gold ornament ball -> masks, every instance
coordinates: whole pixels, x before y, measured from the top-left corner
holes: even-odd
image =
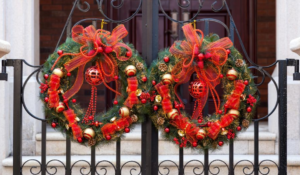
[[[199,140],[201,140],[205,138],[206,136],[206,131],[203,129],[199,129],[196,135],[196,138]]]
[[[55,68],[52,73],[60,77],[61,79],[63,77],[63,73],[62,69],[58,68]]]
[[[171,84],[173,80],[172,75],[170,74],[164,74],[162,78],[163,83],[167,85]]]
[[[171,111],[167,113],[167,117],[170,119],[174,119],[178,114],[179,116],[178,110],[174,109],[171,110]]]
[[[131,65],[128,65],[125,69],[125,74],[128,76],[134,76],[135,75],[137,71],[135,66]]]
[[[155,101],[158,103],[160,103],[162,101],[162,97],[160,95],[156,95],[155,97]]]
[[[123,117],[121,118],[126,117],[130,115],[130,111],[129,108],[124,106],[125,107],[121,107],[119,110],[119,113],[120,117]]]
[[[137,115],[133,114],[135,115],[131,115],[131,119],[133,123],[134,121],[134,123],[138,121],[138,119]]]
[[[231,114],[235,116],[233,117],[236,118],[240,116],[240,112],[239,111],[234,109],[230,109],[227,114]]]
[[[135,92],[137,96],[141,96],[142,92],[142,90],[141,89],[137,89],[136,92]]]
[[[231,68],[233,69],[228,70],[226,75],[229,80],[235,80],[237,78],[238,74],[238,73],[235,69]]]
[[[63,112],[65,109],[64,103],[63,102],[59,102],[59,104],[56,108],[56,112],[59,113]]]
[[[184,137],[185,135],[185,131],[181,130],[178,130],[178,134],[180,137]]]
[[[85,129],[83,134],[84,138],[86,138],[88,140],[92,139],[92,137],[93,139],[95,135],[95,131],[91,128],[86,128],[88,129]]]

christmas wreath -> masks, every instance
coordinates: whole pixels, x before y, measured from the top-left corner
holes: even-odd
[[[80,25],[72,27],[72,38],[67,38],[66,42],[59,47],[56,52],[50,56],[44,65],[43,72],[43,80],[40,87],[40,97],[44,104],[44,108],[47,121],[55,128],[68,135],[76,141],[83,144],[87,144],[91,146],[117,139],[124,133],[130,132],[130,127],[135,123],[144,119],[138,115],[146,109],[145,105],[150,95],[142,91],[146,88],[146,66],[143,60],[133,48],[132,46],[122,42],[122,39],[127,36],[128,32],[123,25],[119,25],[111,32],[101,29],[96,30],[92,25],[85,28]],[[116,94],[113,107],[103,114],[96,114],[97,88],[101,83]],[[84,80],[91,85],[91,96],[88,108],[85,112],[76,101],[75,95],[80,90]],[[109,86],[108,83],[115,81],[115,88]],[[86,64],[93,65],[85,70]]]
[[[218,35],[212,34],[204,37],[202,31],[193,27],[192,24],[187,24],[182,27],[186,39],[181,41],[176,41],[170,48],[160,52],[158,60],[152,64],[149,70],[149,80],[151,80],[152,86],[150,90],[154,97],[151,101],[152,108],[150,116],[157,128],[164,130],[163,135],[166,139],[174,142],[181,147],[193,147],[201,149],[214,149],[222,145],[229,140],[236,138],[236,134],[243,128],[247,128],[253,117],[258,98],[257,91],[252,75],[241,55],[233,45],[230,39],[226,37],[220,39]],[[180,97],[177,92],[177,88],[181,85],[188,82],[193,74],[198,78],[189,83],[189,93],[195,100],[194,110],[191,117],[183,111],[184,105]],[[203,116],[202,111],[207,101],[209,93],[214,101],[215,114],[207,116]],[[221,83],[224,90],[224,97],[221,103],[221,101],[215,87]]]

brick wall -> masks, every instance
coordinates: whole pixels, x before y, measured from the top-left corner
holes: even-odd
[[[276,60],[276,22],[275,24],[276,18],[276,0],[257,0],[257,63],[260,65],[269,65]],[[261,95],[261,103],[258,109],[258,117],[262,117],[268,114],[268,82],[271,80],[268,78],[263,85],[259,87]],[[271,75],[273,73],[274,67],[266,69]]]

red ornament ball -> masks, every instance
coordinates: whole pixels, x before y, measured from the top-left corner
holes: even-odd
[[[200,98],[204,97],[207,94],[208,90],[207,92],[207,87],[205,82],[199,79],[196,80],[191,82],[189,86],[189,90],[190,94],[193,98]]]
[[[102,46],[98,47],[98,53],[102,53],[103,52],[103,48],[101,47]]]
[[[49,98],[47,97],[45,97],[44,100],[47,104],[49,100]]]
[[[107,135],[105,136],[106,140],[111,140],[111,136],[109,135]]]
[[[168,132],[169,134],[170,130],[169,128],[165,128],[164,130],[167,134]]]
[[[180,108],[180,106],[181,105],[177,104],[175,106],[176,109]]]
[[[235,129],[238,131],[241,131],[241,126],[239,126]]]
[[[142,76],[142,81],[145,82],[147,81],[147,77],[145,75],[143,78]]]
[[[228,49],[226,49],[226,53],[229,54],[232,52]]]
[[[152,85],[156,85],[156,81],[153,80],[152,83]]]
[[[127,127],[124,129],[125,133],[129,133],[130,132],[130,128]]]
[[[226,108],[230,107],[226,104],[223,106]]]
[[[96,51],[93,49],[89,51],[87,55],[90,56],[91,56],[95,55]]]
[[[247,111],[249,114],[252,110],[252,108],[250,107],[249,108],[248,106]]]
[[[221,114],[224,112],[221,110],[219,110],[218,113]]]
[[[141,101],[144,105],[147,101],[146,99],[142,99]]]
[[[219,77],[222,79],[224,77],[223,73],[222,75],[221,73]]]
[[[249,82],[248,80],[245,80],[244,83],[246,86],[250,83]]]
[[[45,73],[44,78],[46,81],[49,77],[49,75],[47,74],[46,75]]]
[[[199,55],[198,53],[198,58],[199,60],[203,60],[204,56],[203,52],[202,54],[201,52]]]
[[[69,73],[68,71],[67,76],[70,77],[71,75],[70,71]]]
[[[93,120],[95,118],[93,116],[89,116],[88,118],[89,120]]]
[[[118,101],[116,99],[113,103],[115,104],[113,105],[117,105],[118,103]]]
[[[75,103],[76,103],[76,99],[72,99],[72,102]]]
[[[62,50],[58,50],[57,53],[60,57],[63,53],[63,51]]]
[[[81,142],[82,144],[83,140],[82,138],[78,138],[77,140],[80,144]]]
[[[198,119],[198,123],[202,123],[204,121],[202,119]]]
[[[224,142],[223,141],[219,141],[218,144],[219,146],[223,146]]]
[[[153,108],[156,112],[158,110],[158,106],[155,105]]]
[[[114,75],[114,79],[117,80],[119,79],[119,76],[116,75],[115,77]]]
[[[209,120],[207,123],[208,128],[209,127],[211,126],[211,122]]]
[[[179,82],[179,79],[177,78],[176,77],[175,82]]]
[[[112,52],[114,50],[110,47],[106,47],[105,49],[105,53],[107,53],[107,54]]]
[[[197,147],[198,146],[197,142],[193,142],[192,145],[193,147]]]
[[[127,57],[131,57],[132,56],[132,52],[128,51],[127,50],[126,55]]]
[[[101,74],[101,73],[98,67],[97,66],[93,66],[93,67],[88,68],[85,73],[85,78],[86,82],[93,86],[95,86],[100,85],[102,81]]]
[[[51,128],[56,128],[57,124],[54,122],[52,122],[51,126],[53,127]]]
[[[168,63],[170,60],[171,59],[167,56],[165,57],[164,58],[164,62]]]
[[[183,108],[183,104],[180,104],[180,108]]]

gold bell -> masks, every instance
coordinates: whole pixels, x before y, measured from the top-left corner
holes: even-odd
[[[125,69],[125,74],[128,76],[134,76],[135,75],[137,70],[136,71],[136,67],[132,65],[128,65]]]
[[[167,114],[167,117],[170,119],[174,119],[178,114],[179,116],[178,110],[176,109],[172,109],[170,113],[169,111]]]
[[[181,130],[178,130],[178,134],[180,137],[184,137],[185,135],[185,131]]]
[[[62,69],[58,68],[55,68],[52,73],[60,77],[61,79],[63,77],[63,73]]]
[[[164,74],[162,78],[163,83],[167,85],[171,84],[173,80],[172,75],[170,74]]]
[[[56,108],[56,112],[59,113],[63,112],[65,109],[64,103],[63,102],[59,102],[59,104]]]
[[[86,138],[88,140],[92,139],[95,135],[95,131],[91,128],[86,128],[88,129],[85,129],[83,134],[84,138]]]
[[[235,69],[231,68],[233,69],[228,70],[226,75],[229,80],[235,80],[237,78],[238,74],[238,73]]]
[[[125,117],[129,116],[130,114],[129,108],[124,106],[125,107],[121,107],[119,110],[119,114],[122,118]]]
[[[240,116],[240,112],[239,111],[234,109],[230,109],[227,113],[227,114],[231,114],[235,117],[233,118],[236,118]]]

